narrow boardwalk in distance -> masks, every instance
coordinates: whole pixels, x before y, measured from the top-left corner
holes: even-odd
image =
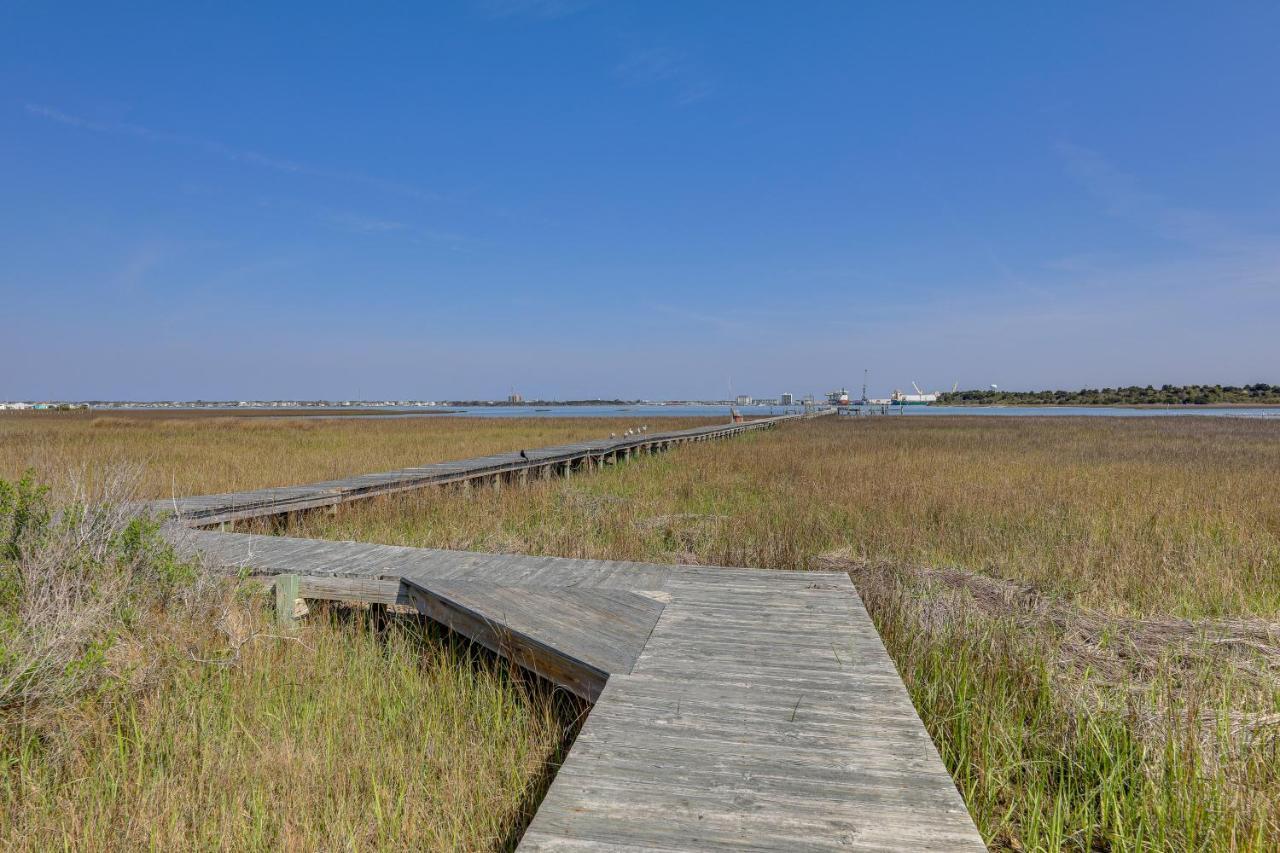
[[[663,451],[687,443],[714,440],[775,427],[782,423],[814,415],[787,415],[726,424],[716,424],[682,430],[637,434],[444,462],[303,485],[266,488],[248,491],[158,500],[148,504],[152,512],[174,515],[188,523],[203,526],[315,509],[366,498],[451,483],[516,481],[533,476],[548,477],[614,463],[640,454]]]

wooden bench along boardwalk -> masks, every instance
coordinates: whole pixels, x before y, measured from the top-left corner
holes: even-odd
[[[788,572],[473,553],[192,530],[178,540],[216,563],[287,578],[291,596],[408,605],[596,704],[519,846],[528,851],[627,850],[983,850],[983,844],[847,574],[824,572]],[[238,495],[234,504],[192,503],[196,526],[215,523],[247,507]],[[258,515],[271,507],[255,498]]]

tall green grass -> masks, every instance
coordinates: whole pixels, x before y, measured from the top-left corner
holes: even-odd
[[[56,756],[36,740],[3,740],[5,771],[0,777],[0,846],[8,850],[207,849],[246,850],[492,850],[510,847],[541,796],[549,763],[560,757],[566,724],[548,695],[519,682],[499,663],[412,624],[397,624],[381,637],[360,625],[321,619],[288,638],[261,636],[245,645],[233,663],[203,663],[175,658],[155,687],[108,706],[87,699],[69,742],[57,744]],[[197,643],[200,654],[228,654],[215,643]]]
[[[60,504],[28,478],[13,484],[0,479],[0,850],[228,849],[233,850],[403,849],[490,850],[511,847],[535,806],[582,708],[491,657],[403,615],[378,632],[368,630],[361,611],[323,611],[296,632],[277,633],[252,589],[180,559],[152,521],[137,517],[114,495],[82,495],[80,500]]]
[[[1280,714],[1280,690],[1275,679],[1252,677],[1247,668],[1261,655],[1245,654],[1233,659],[1192,637],[1180,642],[1161,634],[1160,623],[1144,623],[1145,637],[1123,637],[1123,626],[1102,625],[1102,637],[1084,638],[1099,622],[1061,611],[1046,619],[1034,618],[1039,602],[980,602],[970,589],[940,586],[928,571],[901,572],[883,567],[855,569],[854,575],[919,710],[974,817],[993,848],[1023,850],[1271,850],[1280,838]]]

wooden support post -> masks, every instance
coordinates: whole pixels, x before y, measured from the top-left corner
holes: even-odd
[[[282,628],[292,628],[295,624],[294,610],[298,595],[299,580],[297,575],[291,574],[283,574],[276,577],[274,586],[275,594],[275,608],[277,625]]]
[[[386,603],[372,603],[369,607],[368,616],[370,629],[380,635],[385,632],[389,621],[388,610]]]

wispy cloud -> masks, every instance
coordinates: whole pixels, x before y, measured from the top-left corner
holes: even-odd
[[[435,228],[405,219],[378,216],[348,209],[314,204],[310,202],[276,196],[261,196],[253,202],[258,208],[286,213],[297,219],[309,220],[325,227],[360,236],[395,236],[415,244],[435,243],[446,244],[452,248],[461,248],[474,242],[469,238],[456,232]]]
[[[365,216],[349,212],[325,211],[322,217],[331,224],[356,233],[383,233],[404,231],[410,228],[408,224],[398,221]]]
[[[1165,238],[1203,249],[1222,249],[1236,247],[1241,241],[1241,236],[1211,214],[1176,204],[1156,193],[1144,189],[1136,178],[1120,169],[1095,150],[1067,142],[1059,142],[1055,148],[1065,162],[1069,171],[1089,192],[1103,203],[1108,214],[1131,222]]]
[[[280,172],[362,185],[380,191],[425,200],[439,200],[439,195],[411,185],[359,173],[328,169],[225,144],[216,140],[160,130],[129,122],[95,120],[72,114],[47,105],[28,103],[24,107],[30,115],[66,126],[97,133],[130,137],[154,143],[186,147],[208,156]]]
[[[135,248],[129,255],[115,277],[117,283],[125,293],[133,293],[142,288],[151,272],[163,263],[168,253],[165,248],[157,244],[149,243]]]
[[[582,11],[595,4],[593,0],[476,0],[475,6],[485,16],[496,19],[523,16],[550,19],[564,18]]]
[[[649,306],[655,311],[666,316],[697,326],[725,333],[739,334],[751,332],[754,328],[758,330],[758,326],[725,314],[713,314],[675,305],[656,303]]]
[[[1146,263],[1144,274],[1134,275],[1132,269],[1120,269],[1120,279],[1127,279],[1144,295],[1159,294],[1166,298],[1193,298],[1211,293],[1219,297],[1253,298],[1269,290],[1273,300],[1280,291],[1280,241],[1273,235],[1237,228],[1213,213],[1182,205],[1142,186],[1136,177],[1118,168],[1097,151],[1069,143],[1059,143],[1056,148],[1071,173],[1100,202],[1108,215],[1130,222],[1138,228],[1184,246],[1183,256],[1170,260],[1162,259]],[[1100,289],[1114,288],[1116,267],[1107,265],[1107,257],[1087,256],[1053,260],[1045,267],[1076,275],[1078,280],[1100,282]]]
[[[663,47],[651,47],[633,52],[614,69],[622,79],[634,85],[652,85],[668,87],[674,91],[678,102],[682,104],[691,104],[711,96],[715,90],[715,84],[693,64],[686,55]]]
[[[468,242],[467,238],[457,233],[427,227],[409,222],[375,217],[349,211],[323,209],[316,212],[317,217],[327,224],[353,234],[366,235],[379,235],[398,234],[416,243],[434,242],[459,246]]]

